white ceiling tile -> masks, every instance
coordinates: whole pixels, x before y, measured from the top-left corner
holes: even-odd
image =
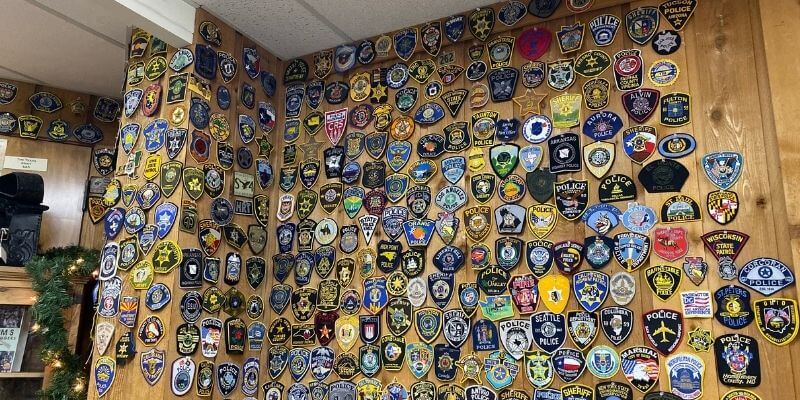
[[[0,65],[10,70],[18,72],[52,86],[85,93],[106,95],[120,97],[120,86],[125,66],[125,49],[87,32],[71,23],[23,0],[4,0],[4,12],[0,14],[0,24],[3,28],[4,40],[0,41],[0,52],[3,56]]]
[[[82,0],[71,0],[67,1],[59,0],[27,0],[33,4],[40,4],[44,9],[49,9],[61,14],[98,33],[104,35],[125,47],[128,41],[128,27],[131,23],[127,20],[129,14],[119,12],[119,8],[115,6],[113,1]]]
[[[304,0],[331,22],[349,35],[354,41],[401,29],[466,11],[475,8],[496,3],[498,0],[393,0],[389,1],[339,0]]]
[[[234,0],[230,1],[206,0],[193,0],[212,13],[234,26],[238,31],[254,40],[282,59],[288,59],[311,53],[319,49],[333,47],[348,40],[319,20],[301,4],[294,0]]]

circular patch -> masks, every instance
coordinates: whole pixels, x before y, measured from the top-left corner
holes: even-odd
[[[325,218],[320,220],[315,227],[314,236],[317,242],[323,246],[331,244],[337,236],[338,229],[338,225],[333,219],[329,218]]]
[[[524,179],[518,175],[514,174],[510,174],[499,182],[498,187],[498,197],[506,203],[515,203],[522,199],[525,193],[526,184]]]
[[[252,153],[248,147],[242,146],[237,151],[237,163],[241,169],[248,169],[252,166],[253,158]]]
[[[680,71],[678,66],[674,61],[667,59],[661,59],[655,61],[651,66],[648,72],[648,79],[657,87],[672,85],[677,79]]]
[[[407,82],[409,78],[408,69],[407,64],[398,62],[392,65],[387,71],[386,77],[387,85],[388,86],[393,89],[399,89],[403,87]]]
[[[551,120],[547,116],[536,114],[527,118],[524,123],[522,129],[523,137],[532,144],[537,144],[546,141],[551,134],[553,128]]]
[[[233,220],[234,210],[233,206],[229,200],[225,198],[220,197],[213,200],[211,206],[211,217],[214,222],[221,226],[224,226],[228,224]]]

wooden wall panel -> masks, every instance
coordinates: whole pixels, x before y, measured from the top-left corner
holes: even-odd
[[[634,312],[634,332],[616,351],[645,343],[641,314],[660,307],[681,311],[680,291],[703,289],[712,292],[735,281],[720,280],[715,257],[703,247],[700,234],[721,229],[739,230],[751,236],[737,262],[739,266],[756,257],[775,257],[792,266],[792,249],[786,235],[798,231],[792,221],[790,180],[796,170],[791,163],[795,156],[786,135],[786,109],[775,105],[764,85],[775,92],[782,81],[775,77],[786,74],[774,47],[767,46],[767,63],[763,58],[765,42],[784,31],[774,27],[774,9],[752,0],[744,8],[739,0],[700,0],[694,15],[682,32],[683,46],[671,56],[658,56],[649,45],[636,46],[625,33],[624,15],[636,7],[660,5],[660,0],[598,0],[591,10],[575,16],[562,7],[546,21],[528,15],[511,29],[497,22],[492,37],[517,35],[532,25],[554,31],[577,21],[586,23],[598,14],[611,13],[624,20],[614,43],[601,49],[611,57],[621,49],[641,48],[645,73],[656,59],[668,58],[680,65],[680,76],[674,85],[658,88],[662,93],[685,92],[692,95],[692,121],[686,126],[671,128],[658,124],[658,111],[644,124],[656,127],[659,138],[678,132],[690,133],[698,140],[695,153],[678,160],[691,174],[681,192],[699,201],[704,220],[676,225],[688,229],[689,255],[702,257],[710,264],[706,280],[696,287],[685,276],[675,296],[663,302],[646,285],[645,270],[650,265],[671,265],[682,269],[682,260],[667,262],[653,253],[649,262],[635,272],[637,295],[629,306]],[[272,198],[266,251],[262,255],[268,262],[267,280],[255,291],[242,281],[236,287],[247,296],[259,295],[268,303],[269,290],[274,284],[272,255],[276,254],[277,198],[283,194],[276,182],[282,165],[284,87],[280,81],[288,61],[278,60],[259,47],[262,68],[275,74],[280,87],[273,99],[267,99],[258,81],[250,81],[243,71],[241,48],[255,44],[201,8],[195,24],[211,19],[219,28],[224,41],[219,50],[233,53],[240,67],[237,77],[228,85],[233,102],[226,115],[231,126],[231,140],[235,150],[241,144],[235,130],[238,112],[256,117],[256,111],[243,108],[238,99],[243,81],[256,87],[256,101],[271,101],[279,116],[275,129],[267,136],[275,148],[270,156],[276,183],[263,192]],[[185,290],[179,288],[177,274],[156,277],[172,287],[173,303],[159,313],[168,329],[157,348],[167,351],[164,376],[153,388],[144,382],[136,359],[120,368],[109,398],[171,398],[169,368],[177,356],[174,331],[182,321],[178,304]],[[712,221],[705,209],[706,195],[715,189],[704,175],[700,160],[704,154],[726,150],[741,152],[745,160],[743,175],[732,189],[739,194],[740,210],[736,220],[724,227]],[[739,331],[758,340],[761,355],[762,385],[752,390],[764,399],[795,398],[800,383],[794,375],[771,373],[778,370],[793,370],[800,354],[796,342],[784,349],[766,342],[754,323]],[[514,102],[490,103],[473,111],[467,102],[454,118],[445,112],[445,118],[431,126],[417,124],[410,140],[415,149],[418,139],[429,133],[439,133],[451,121],[469,121],[474,111],[495,110],[504,118],[526,119]],[[663,202],[675,193],[648,194],[636,179],[643,166],[625,157],[621,132],[614,139],[616,159],[609,174],[625,174],[638,183],[637,200],[660,212]],[[455,283],[474,282],[477,276],[467,254],[472,241],[465,234],[464,207],[455,212],[461,223],[453,244],[467,253],[466,265],[456,273]],[[733,388],[718,382],[713,353],[695,353],[705,362],[704,398],[721,398]],[[555,243],[568,240],[581,242],[594,233],[580,221],[568,222],[562,218],[547,239]],[[712,319],[685,319],[683,340],[675,353],[694,353],[686,343],[688,332],[697,327],[711,330],[714,337],[733,332]],[[267,342],[260,354],[246,351],[244,355],[224,354],[224,337],[214,365],[229,361],[241,366],[247,357],[261,357],[260,385],[268,381]],[[445,40],[441,53],[454,51],[456,65],[469,65],[468,48],[480,43],[467,32],[462,40],[452,45]],[[324,79],[328,83],[338,80],[348,82],[354,74],[397,63],[393,49],[390,56],[341,74],[333,73]],[[341,226],[357,225],[366,208],[351,220],[340,206],[328,214],[318,205],[309,218],[316,221],[331,217]],[[547,96],[542,104],[542,114],[551,115],[550,99],[561,93],[580,93],[586,78],[578,76],[571,88],[558,93],[544,84],[534,90]],[[638,124],[626,116],[613,82],[613,72],[608,70],[601,75],[613,84],[607,109],[623,117],[624,129]],[[375,376],[384,386],[396,379],[408,388],[418,380],[405,367],[395,373],[383,369]],[[585,170],[559,175],[558,182],[572,178],[589,180],[589,205],[597,203],[599,181]],[[431,259],[444,242],[435,234],[426,250],[426,269],[422,277],[437,271]],[[166,239],[176,240],[182,248],[197,247],[197,236],[174,230]],[[525,376],[524,363],[518,362],[520,370],[511,387],[532,395],[533,391]],[[379,241],[388,238],[379,226],[368,245],[359,232],[359,249],[376,248]],[[669,391],[666,358],[662,356],[658,389]],[[467,207],[477,204],[468,187],[473,172],[468,170],[458,184],[469,194]],[[442,179],[441,170],[428,184],[433,196],[449,183]],[[604,381],[585,371],[577,382],[592,387]],[[490,234],[483,241],[494,251],[494,241],[500,237],[493,216]],[[563,59],[555,41],[540,61]],[[201,218],[208,218],[210,200],[206,195],[197,202]],[[322,152],[329,144],[322,128],[313,139],[322,144],[317,157],[324,162]],[[358,105],[349,99],[339,105],[321,104],[320,112]],[[463,75],[443,90],[473,86]],[[267,305],[261,321],[267,326],[278,317]],[[317,192],[326,183],[338,181],[326,179],[323,165],[314,188]],[[348,287],[363,293],[363,280],[357,273]],[[797,298],[797,289],[792,286],[772,296]],[[352,257],[359,269],[357,253],[343,254],[334,240],[337,258]],[[413,326],[404,336],[408,344],[420,341]],[[427,101],[422,92],[423,86],[410,79],[407,86],[420,88],[419,106]],[[254,222],[251,217],[236,216],[233,221],[243,227]],[[594,47],[588,27],[581,52]],[[294,382],[287,371],[277,379],[287,388]],[[418,59],[432,58],[418,47],[408,64]],[[515,51],[511,64],[518,69],[526,62]],[[613,261],[603,271],[610,275],[623,269]],[[571,292],[567,310],[582,309]],[[476,173],[491,172],[487,148],[483,149],[486,166]],[[179,205],[186,193],[179,190],[169,200]],[[433,203],[427,217],[435,220],[441,209]],[[215,255],[223,259],[231,248],[224,243]],[[523,259],[511,275],[528,273]],[[592,345],[611,345],[601,332]],[[185,151],[180,157],[187,166],[197,164]],[[142,292],[139,321],[151,313],[144,306]],[[553,134],[580,132],[580,127],[554,130]],[[316,288],[321,279],[315,271],[308,287]],[[385,309],[380,315],[384,335],[388,334]],[[462,357],[472,351],[471,338],[462,347]],[[493,209],[503,204],[496,194],[488,204]],[[356,159],[362,166],[373,159],[364,153]],[[297,323],[289,307],[280,316]],[[458,309],[457,293],[445,309]],[[304,129],[295,145],[305,143],[309,136]],[[520,239],[535,239],[526,226]],[[527,207],[536,202],[526,195],[520,204]],[[461,382],[461,371],[453,382],[465,387],[473,382]],[[305,57],[313,77],[313,54]],[[431,371],[424,378],[442,386]],[[627,382],[621,370],[611,380]],[[289,193],[296,196],[303,187],[299,182]],[[583,107],[581,122],[594,112]],[[238,167],[226,172],[226,186]],[[545,154],[542,166],[548,166],[546,142],[542,144]],[[216,382],[212,399],[222,398]],[[387,102],[393,105],[394,90],[389,89]],[[330,345],[338,355],[341,347],[335,340]],[[521,136],[514,142],[522,147],[528,144]],[[457,154],[447,153],[433,161],[440,167],[440,159]],[[526,89],[519,83],[515,95],[522,95]],[[246,247],[240,251],[244,261],[250,254]],[[656,88],[645,76],[643,87]],[[285,282],[297,288],[291,273]],[[622,224],[607,236],[625,231]],[[565,384],[554,377],[553,389]],[[312,111],[304,105],[300,119]],[[357,355],[361,340],[349,351]],[[204,359],[198,352],[192,357],[196,363]],[[210,102],[212,113],[219,111],[214,100]],[[581,146],[592,142],[581,134]],[[238,399],[244,396],[237,388],[232,395]],[[773,153],[777,142],[780,147],[780,158]],[[524,178],[525,172],[518,165],[515,172]],[[309,373],[301,382],[307,384],[313,381]],[[197,398],[193,388],[184,398]],[[419,159],[414,150],[408,165]],[[217,285],[224,293],[229,287],[221,282]],[[150,349],[136,342],[140,353]],[[568,338],[564,347],[577,347]],[[220,79],[211,84],[214,95]],[[483,317],[478,310],[471,323]],[[362,131],[369,133],[375,129],[371,124]],[[669,27],[662,17],[660,30]],[[337,381],[335,372],[325,382]],[[446,343],[441,334],[434,343]],[[608,298],[603,307],[616,305]],[[646,163],[662,157],[655,153]],[[430,297],[424,306],[435,307]],[[625,203],[613,204],[625,211]],[[93,387],[89,397],[98,398]],[[643,395],[636,391],[633,398],[640,399]],[[215,145],[209,163],[215,160]],[[391,205],[406,205],[402,199]],[[754,300],[763,297],[751,291]],[[299,223],[296,214],[289,221]],[[253,142],[248,146],[257,154]],[[126,287],[125,294],[136,293]],[[395,109],[393,118],[402,115]],[[547,309],[539,304],[537,312]],[[346,132],[357,130],[349,125]],[[503,4],[492,6],[497,11]],[[196,35],[195,42],[204,42]]]

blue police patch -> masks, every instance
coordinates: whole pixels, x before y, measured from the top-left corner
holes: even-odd
[[[455,273],[465,264],[465,257],[463,252],[460,248],[452,246],[444,246],[435,253],[433,260],[434,266],[441,271],[447,273]]]
[[[444,176],[447,181],[452,184],[456,184],[463,176],[466,170],[466,161],[465,157],[461,156],[454,156],[441,160],[441,169]]]
[[[374,315],[378,314],[386,305],[388,303],[387,278],[383,276],[365,279],[363,283],[364,289],[364,293],[362,301],[362,307],[369,312]]]
[[[121,145],[123,150],[126,154],[130,154],[132,150],[135,146],[139,135],[140,129],[140,125],[135,123],[129,123],[120,128],[120,137]]]
[[[605,235],[612,230],[619,224],[622,213],[616,206],[605,203],[599,203],[591,206],[585,211],[581,218],[588,227],[600,235]]]
[[[647,234],[658,221],[658,217],[656,216],[655,212],[651,207],[633,202],[628,204],[628,208],[622,215],[621,219],[624,226],[630,231],[641,234]]]
[[[313,80],[307,84],[306,89],[306,102],[309,108],[313,110],[317,109],[321,103],[324,91],[324,87],[325,83],[321,80]]]
[[[497,390],[507,387],[512,383],[519,370],[519,367],[511,356],[503,351],[493,351],[484,361],[485,377],[492,387]]]
[[[414,115],[414,120],[418,123],[424,125],[430,125],[436,123],[444,117],[444,108],[437,103],[433,102],[429,102],[422,105],[418,108]]]
[[[158,228],[158,238],[163,239],[169,233],[176,219],[178,212],[178,206],[170,202],[165,202],[157,206],[155,210],[155,223]]]
[[[268,351],[268,366],[269,364],[268,372],[271,379],[277,379],[284,370],[288,362],[289,349],[281,345],[277,346],[272,346]]]
[[[685,133],[672,133],[662,138],[658,144],[658,150],[661,155],[666,158],[676,159],[684,157],[692,153],[696,147],[696,141],[692,135]]]
[[[228,362],[220,363],[217,367],[217,379],[218,387],[222,396],[226,397],[232,393],[236,388],[240,373],[240,368],[235,364]]]
[[[103,133],[98,127],[90,123],[80,125],[73,130],[73,136],[80,142],[88,144],[93,144],[97,143],[101,141],[103,137]]]
[[[421,247],[427,246],[432,236],[435,226],[435,221],[428,219],[421,220],[417,219],[413,219],[404,222],[403,225],[406,241],[410,247],[420,246]]]
[[[244,143],[250,143],[255,137],[256,132],[255,127],[255,121],[249,115],[245,114],[239,114],[238,119],[238,130],[240,137]]]
[[[582,128],[583,134],[591,138],[596,141],[607,140],[612,139],[621,129],[623,125],[622,119],[616,113],[609,111],[598,111],[587,118]]]
[[[195,51],[195,72],[202,77],[209,80],[214,80],[216,76],[217,62],[217,53],[211,46],[200,44],[196,44]]]
[[[167,305],[171,299],[171,293],[168,287],[162,283],[155,283],[147,290],[145,298],[145,303],[148,308],[153,311],[158,311]]]
[[[143,130],[143,134],[145,139],[145,150],[152,153],[157,151],[165,144],[165,135],[168,128],[168,122],[164,119],[155,119],[146,125]]]
[[[728,151],[710,153],[703,156],[701,163],[706,175],[711,182],[722,190],[727,190],[737,181],[741,174],[743,166],[743,156],[739,153]]]
[[[408,189],[410,180],[409,176],[405,174],[395,173],[386,177],[384,183],[384,187],[387,199],[391,202],[395,203],[405,196]]]
[[[94,374],[96,389],[99,397],[101,397],[109,391],[114,381],[116,373],[116,363],[113,358],[106,356],[99,357],[95,363]],[[163,368],[163,359],[162,357],[161,364]]]
[[[125,216],[125,208],[118,207],[110,210],[106,215],[104,219],[104,232],[107,240],[112,240],[117,237],[120,232],[124,226]]]
[[[444,25],[444,29],[445,35],[449,41],[454,43],[461,39],[464,33],[466,25],[466,16],[462,15],[455,15],[450,17],[445,21]]]
[[[277,314],[281,314],[285,310],[289,303],[291,297],[292,289],[290,285],[281,284],[277,284],[271,287],[269,298],[269,304],[273,311]]]
[[[577,300],[586,311],[593,312],[597,310],[605,301],[609,293],[609,276],[603,272],[597,271],[580,271],[573,276],[573,289]]]
[[[589,23],[589,28],[596,45],[601,46],[607,46],[611,44],[615,37],[621,21],[617,16],[610,14],[604,14],[594,17]]]
[[[275,94],[277,85],[276,77],[271,72],[267,71],[261,71],[259,78],[262,89],[268,97],[272,98]]]
[[[628,12],[625,17],[625,23],[628,34],[632,41],[640,45],[647,43],[656,33],[659,23],[659,13],[657,7],[639,7]]]
[[[334,352],[332,348],[324,346],[320,347],[317,347],[312,350],[310,354],[310,369],[314,378],[315,379],[321,381],[326,379],[330,374],[332,372],[334,360]]]
[[[442,381],[450,381],[454,379],[456,374],[457,369],[455,364],[461,357],[461,353],[460,349],[452,347],[447,344],[439,343],[434,346],[434,370],[436,378]]]
[[[230,93],[227,87],[223,85],[220,85],[217,90],[217,94],[216,99],[219,108],[223,110],[227,110],[230,106],[231,102]]]
[[[337,47],[334,51],[334,60],[333,64],[335,71],[339,73],[343,73],[351,69],[355,65],[356,61],[356,56],[357,50],[354,45],[345,44]]]
[[[496,137],[498,141],[505,142],[514,141],[518,137],[520,125],[520,121],[514,117],[510,119],[501,119],[497,121],[496,128]]]
[[[300,381],[305,375],[308,370],[310,363],[311,351],[307,349],[294,347],[290,350],[288,356],[288,362],[289,370],[293,379],[296,381]]]
[[[285,116],[288,118],[297,118],[300,114],[301,108],[305,94],[305,84],[300,83],[290,85],[286,88],[285,99]]]
[[[499,349],[499,334],[495,323],[487,319],[481,319],[476,321],[472,329],[472,342],[474,351],[493,351]]]
[[[450,301],[454,290],[454,275],[450,273],[435,272],[428,275],[428,289],[434,304],[441,309],[444,309]]]
[[[242,59],[244,67],[246,73],[250,79],[254,79],[258,77],[260,70],[260,57],[258,53],[256,48],[245,47],[243,50]]]
[[[401,60],[407,61],[413,54],[417,44],[417,28],[409,28],[400,31],[394,34],[394,44],[396,53]]]
[[[203,129],[207,128],[210,120],[210,108],[208,104],[202,99],[197,97],[191,98],[191,103],[189,111],[189,118],[194,127],[198,129]]]
[[[396,240],[404,231],[403,224],[408,218],[408,209],[405,207],[395,206],[385,207],[382,213],[382,223],[384,231],[392,240]]]
[[[520,149],[518,157],[519,157],[519,161],[523,168],[528,172],[532,172],[538,167],[542,160],[543,150],[541,146],[535,145],[529,145]]]
[[[131,118],[136,111],[139,107],[140,102],[143,96],[143,90],[137,88],[129,91],[125,93],[124,98],[124,103],[123,110],[124,114],[127,118]]]
[[[295,236],[296,228],[296,223],[288,222],[283,224],[278,225],[276,229],[277,238],[277,242],[279,247],[279,251],[283,253],[287,253],[291,251],[293,246]]]
[[[387,162],[390,168],[395,172],[400,171],[407,163],[410,158],[412,151],[412,144],[407,141],[393,141],[388,144],[386,151]]]

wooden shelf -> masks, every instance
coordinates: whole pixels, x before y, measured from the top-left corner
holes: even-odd
[[[43,372],[12,372],[8,373],[0,373],[0,379],[34,379],[38,378],[43,379],[46,373]]]

